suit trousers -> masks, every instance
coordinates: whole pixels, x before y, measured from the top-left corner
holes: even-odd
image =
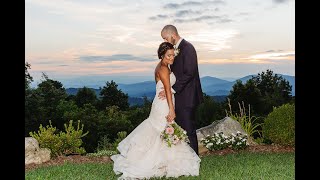
[[[183,129],[187,131],[187,135],[190,141],[190,147],[195,151],[197,155],[199,155],[198,150],[198,143],[197,139],[196,130],[195,116],[196,108],[184,107],[186,108],[177,109],[175,110],[176,114],[176,120],[175,118],[176,123],[182,127]]]

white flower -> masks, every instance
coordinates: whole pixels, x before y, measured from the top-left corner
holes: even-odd
[[[180,50],[181,49],[176,48],[178,49],[174,49],[174,53],[176,57],[178,54],[179,54]]]
[[[223,138],[227,138],[227,136],[223,134],[222,136]]]
[[[241,134],[241,132],[239,131],[235,132],[238,134]]]
[[[214,145],[213,144],[213,143],[209,143],[205,146],[208,148],[209,148]]]

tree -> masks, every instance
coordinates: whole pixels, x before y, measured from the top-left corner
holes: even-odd
[[[264,96],[264,101],[265,105],[262,114],[266,115],[272,111],[273,107],[277,107],[289,102],[293,99],[291,93],[292,87],[287,80],[286,80],[281,76],[275,74],[274,75],[272,70],[267,69],[267,71],[266,72],[258,73],[258,76],[252,78],[253,82],[260,91],[263,98]]]
[[[235,111],[235,112],[239,112],[240,110],[238,107],[238,103],[242,104],[242,101],[245,105],[249,105],[253,108],[251,108],[251,114],[260,113],[261,113],[264,107],[264,100],[262,96],[260,91],[252,79],[250,79],[244,84],[242,84],[242,81],[238,80],[236,82],[233,86],[233,88],[227,98],[229,98],[231,107],[234,107]]]
[[[272,71],[268,69],[266,72],[258,73],[257,76],[250,79],[244,84],[239,80],[234,84],[228,96],[229,100],[230,98],[230,103],[232,107],[238,107],[238,103],[244,102],[247,106],[249,103],[252,108],[252,114],[261,116],[265,116],[272,111],[273,107],[276,107],[288,102],[292,101],[291,91],[292,87],[283,77],[276,74],[274,76]]]
[[[131,106],[129,110],[125,112],[127,114],[128,118],[128,119],[131,123],[134,128],[136,127],[146,119],[149,117],[151,109],[152,103],[152,101],[149,101],[147,97],[145,95],[143,98],[144,102],[142,106]],[[126,132],[129,133],[131,132]]]
[[[29,89],[30,87],[30,83],[33,82],[33,77],[29,74],[28,69],[31,69],[31,65],[27,62],[25,62],[25,90]]]
[[[47,124],[49,119],[50,120],[51,120],[53,124],[56,124],[56,127],[60,130],[64,128],[64,124],[62,120],[62,118],[57,111],[57,107],[60,102],[60,100],[65,100],[67,96],[67,95],[66,91],[61,82],[50,79],[48,77],[44,72],[42,75],[42,81],[38,86],[36,90],[34,95],[38,100],[38,106],[40,110],[38,118],[41,118],[38,120],[43,121],[43,124]]]
[[[77,106],[79,107],[83,107],[84,104],[91,104],[95,106],[97,101],[97,97],[95,92],[91,89],[84,86],[83,88],[80,88],[76,95],[75,94],[74,100]]]
[[[114,141],[117,137],[117,133],[121,131],[131,132],[133,129],[134,128],[131,123],[129,119],[127,114],[120,110],[118,106],[109,106],[104,112],[107,118],[103,123],[105,123],[101,129],[98,131],[102,133],[98,136],[101,137],[106,136],[110,138],[111,141]]]
[[[118,90],[118,86],[113,80],[110,82],[106,82],[106,86],[103,87],[100,92],[101,99],[99,107],[100,107],[100,110],[104,110],[108,107],[113,106],[118,106],[120,110],[126,111],[129,107],[128,99],[128,95],[124,93],[120,90]]]
[[[35,117],[40,114],[38,113],[39,107],[38,102],[39,102],[37,97],[35,97],[35,90],[30,87],[30,83],[33,81],[33,77],[29,74],[28,69],[31,69],[31,65],[27,62],[25,62],[25,136],[29,136],[29,132],[34,131],[38,129],[40,123],[38,121],[37,123],[37,118],[35,118]]]
[[[209,125],[216,120],[222,119],[224,116],[224,111],[221,111],[221,104],[216,102],[212,97],[203,93],[204,101],[203,103],[198,106],[196,113],[196,129]]]

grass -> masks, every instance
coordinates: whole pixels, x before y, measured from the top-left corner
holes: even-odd
[[[287,153],[254,153],[242,152],[244,153],[229,154],[224,156],[216,155],[211,155],[203,157],[201,159],[200,175],[196,177],[180,177],[179,180],[230,180],[243,180],[241,179],[252,180],[259,179],[278,180],[295,179],[295,163],[294,158],[295,154],[293,152]],[[25,177],[26,180],[40,180],[44,179],[48,180],[52,179],[71,180],[78,180],[82,179],[91,180],[116,180],[118,176],[115,175],[112,169],[113,168],[112,163],[103,163],[105,164],[94,163],[78,164],[66,163],[62,165],[56,166],[44,167],[29,171],[26,172]],[[164,180],[165,178],[153,178],[153,180]],[[167,178],[169,180],[174,178]]]

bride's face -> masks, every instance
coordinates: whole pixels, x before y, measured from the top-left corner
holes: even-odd
[[[171,49],[167,50],[167,51],[164,56],[163,61],[168,64],[172,65],[174,61],[174,55],[175,57],[174,53],[174,49]]]

